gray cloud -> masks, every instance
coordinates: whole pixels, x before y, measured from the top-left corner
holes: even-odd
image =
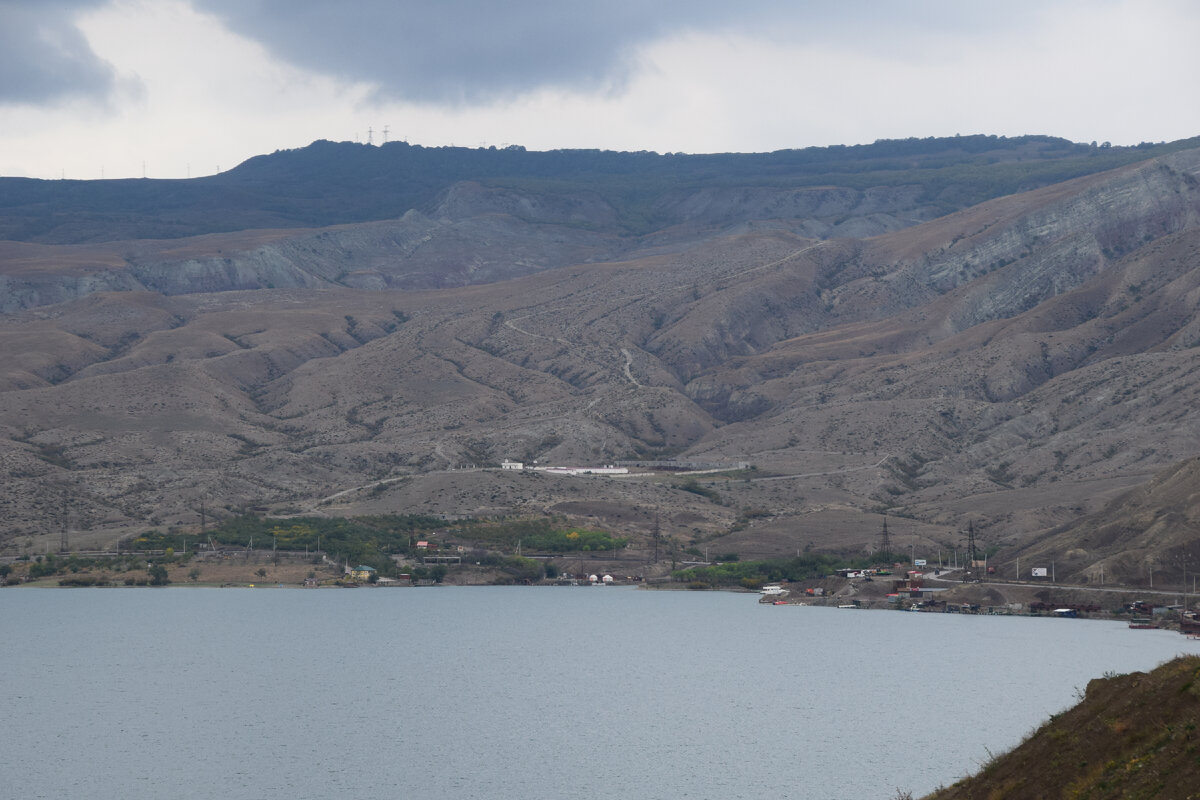
[[[197,7],[221,18],[232,30],[259,41],[278,57],[322,73],[374,83],[384,97],[439,104],[467,103],[507,97],[543,87],[595,90],[618,86],[637,66],[632,56],[637,47],[668,34],[692,30],[738,29],[792,42],[821,40],[861,47],[895,42],[904,32],[915,28],[966,29],[995,14],[960,0],[923,0],[901,4],[846,0],[695,0],[685,3],[659,3],[642,0],[442,0],[359,0],[350,4],[325,0],[193,0]],[[1012,6],[1035,6],[1030,0],[1013,0],[1004,19],[1013,19]],[[988,18],[988,25],[1004,24]]]
[[[502,3],[495,0],[446,0],[442,2],[399,2],[383,0],[337,3],[324,0],[195,0],[198,7],[216,14],[232,29],[259,41],[285,60],[328,74],[376,83],[381,94],[394,98],[439,103],[472,102],[546,86],[596,89],[621,80],[628,70],[630,49],[680,22],[641,0],[612,0],[602,4],[572,0],[517,0]],[[690,15],[704,14],[702,0]]]
[[[103,4],[104,0],[0,0],[0,105],[34,105],[52,103],[72,96],[107,97],[116,85],[116,75],[111,65],[96,56],[73,20],[79,12]]]
[[[448,105],[504,99],[545,87],[587,91],[617,90],[637,69],[637,48],[667,35],[691,31],[738,30],[788,43],[820,42],[903,55],[908,33],[934,30],[957,33],[985,31],[1028,20],[1040,3],[1035,0],[1008,0],[999,16],[993,4],[938,0],[886,3],[868,0],[692,0],[686,3],[627,0],[328,0],[190,0],[197,9],[213,14],[232,30],[259,42],[277,57],[320,73],[372,84],[382,98]],[[73,96],[108,98],[119,83],[112,67],[93,52],[74,22],[78,14],[110,0],[0,0],[0,104],[48,104]]]

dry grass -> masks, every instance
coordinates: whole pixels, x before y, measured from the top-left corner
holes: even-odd
[[[1200,656],[1181,657],[1150,672],[1091,680],[1078,705],[1054,717],[1011,752],[990,760],[978,774],[929,796],[928,800],[970,800],[979,799],[1013,800],[1086,797],[1100,800],[1139,797],[1185,800],[1199,796],[1200,778]]]

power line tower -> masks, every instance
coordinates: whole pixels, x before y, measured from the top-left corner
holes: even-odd
[[[385,126],[382,132],[382,144],[386,145],[388,143],[389,131],[389,126],[385,125]]]
[[[883,516],[882,528],[879,535],[879,550],[883,553],[891,554],[891,540],[887,522],[886,513]]]
[[[658,564],[659,558],[659,548],[661,536],[661,530],[659,513],[656,511],[654,519],[654,525],[652,531],[654,546],[654,563]]]
[[[61,500],[60,519],[61,523],[60,552],[65,553],[69,552],[69,524],[68,501],[68,491],[64,486]]]
[[[973,521],[969,521],[967,533],[967,568],[963,573],[963,580],[974,579],[978,578],[976,563],[977,559],[976,533],[973,525]]]

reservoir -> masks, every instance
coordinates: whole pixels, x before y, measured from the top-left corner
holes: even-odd
[[[896,797],[898,789],[920,795],[974,771],[1076,699],[1092,677],[1151,668],[1177,654],[1200,649],[1175,632],[1130,630],[1122,623],[1045,618],[967,616],[760,605],[756,595],[707,592],[657,592],[612,587],[407,589],[0,589],[0,700],[5,730],[0,739],[0,768],[7,797],[237,798],[368,797],[465,798],[801,798],[847,800]]]

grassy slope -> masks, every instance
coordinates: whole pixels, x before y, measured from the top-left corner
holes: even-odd
[[[1088,683],[1085,697],[1077,706],[1051,719],[1014,750],[993,760],[977,775],[930,795],[926,800],[1006,800],[1066,798],[1154,798],[1158,800],[1200,798],[1200,656],[1181,657],[1151,671],[1095,680]]]

